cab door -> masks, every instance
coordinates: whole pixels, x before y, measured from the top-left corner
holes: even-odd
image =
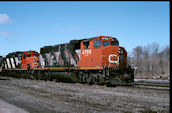
[[[92,42],[90,40],[86,40],[86,41],[81,42],[81,58],[78,62],[78,66],[81,67],[91,67],[92,63],[92,56],[91,58],[92,53],[91,46],[90,42]]]

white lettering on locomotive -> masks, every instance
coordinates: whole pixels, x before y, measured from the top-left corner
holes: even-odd
[[[111,60],[111,57],[116,57],[118,55],[112,54],[110,54],[109,57],[109,63],[115,63],[119,64],[119,56],[117,57],[117,61],[113,60]],[[114,58],[114,59],[115,59],[116,58]]]
[[[108,40],[108,37],[102,37],[103,40]]]
[[[88,50],[83,50],[82,53],[83,55],[88,56],[90,53],[91,55],[91,50],[90,49]]]

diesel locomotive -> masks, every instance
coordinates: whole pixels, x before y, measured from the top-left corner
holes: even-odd
[[[19,51],[8,54],[3,60],[3,66],[2,73],[4,77],[5,75],[12,76],[16,76],[37,79],[51,80],[55,79],[59,81],[68,82],[76,82],[92,84],[100,84],[115,85],[124,84],[133,85],[134,79],[134,70],[130,68],[127,64],[127,52],[123,47],[119,46],[119,42],[115,37],[107,36],[99,36],[97,37],[89,38],[78,40],[72,40],[68,43],[60,44],[52,46],[45,46],[40,49],[40,53],[33,51],[29,51],[23,52]]]

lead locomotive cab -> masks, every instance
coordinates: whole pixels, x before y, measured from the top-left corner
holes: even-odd
[[[112,67],[110,68],[124,67],[125,69],[127,62],[127,54],[124,48],[119,46],[119,43],[117,39],[113,37],[105,36],[98,36],[100,37],[95,37],[87,40],[83,40],[81,43],[81,53],[80,57],[81,57],[79,61],[78,62],[78,67]]]
[[[133,84],[133,70],[128,68],[127,63],[127,53],[125,49],[123,47],[119,46],[119,43],[117,39],[113,37],[109,36],[97,36],[99,37],[95,37],[88,39],[82,40],[80,44],[80,48],[81,52],[79,61],[78,62],[78,66],[80,69],[84,69],[87,71],[80,72],[79,76],[81,82],[86,82],[95,81],[100,84],[103,83],[112,84],[110,85],[121,84],[126,83]]]
[[[24,52],[22,55],[22,69],[32,69],[36,67],[38,67],[39,61],[39,53],[38,53],[35,51],[26,51],[28,52]]]

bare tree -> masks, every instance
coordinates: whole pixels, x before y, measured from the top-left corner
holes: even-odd
[[[142,58],[142,53],[143,49],[142,51],[142,46],[137,46],[137,47],[133,49],[134,58],[135,56],[137,60],[138,58],[138,60]]]
[[[159,44],[155,42],[151,44],[151,48],[152,56],[156,56],[159,50]]]
[[[143,48],[143,53],[142,51],[143,57],[144,59],[148,59],[150,55],[150,46],[148,45],[144,47]]]
[[[158,43],[155,42],[151,44],[147,44],[146,46],[142,47],[143,46],[138,46],[132,50],[131,54],[129,55],[130,57],[129,61],[130,60],[131,62],[131,58],[134,65],[138,67],[138,70],[136,70],[136,75],[147,75],[151,76],[164,75],[169,75],[169,70],[170,65],[169,64],[170,58],[169,54],[170,56],[169,46],[167,46],[163,48],[160,50],[160,47]]]

